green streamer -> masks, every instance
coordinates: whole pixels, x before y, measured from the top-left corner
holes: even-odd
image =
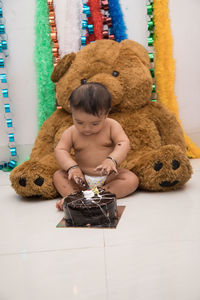
[[[48,4],[46,0],[36,0],[35,30],[36,37],[35,40],[35,49],[34,58],[36,70],[36,77],[37,89],[38,101],[37,112],[38,126],[39,130],[45,120],[55,111],[56,107],[55,84],[51,81],[50,77],[53,70],[53,61],[51,41],[50,32],[49,17]]]

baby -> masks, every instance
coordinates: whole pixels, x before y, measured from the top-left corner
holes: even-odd
[[[102,188],[115,194],[117,198],[122,198],[134,192],[137,188],[139,183],[138,178],[134,173],[126,169],[118,167],[124,160],[130,148],[130,143],[128,138],[121,126],[117,121],[108,117],[111,106],[111,96],[108,90],[101,83],[87,83],[80,86],[73,91],[69,99],[70,107],[74,125],[65,130],[55,150],[55,157],[62,169],[55,172],[53,178],[54,184],[57,190],[63,198],[57,202],[56,206],[59,210],[63,210],[64,198],[70,194],[86,187],[91,188],[98,186],[102,186]],[[75,159],[70,155],[71,149],[74,149]]]

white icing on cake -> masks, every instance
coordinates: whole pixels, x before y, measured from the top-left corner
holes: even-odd
[[[86,191],[82,191],[85,198],[88,199],[92,199],[90,198],[94,197],[95,194],[94,194],[93,190],[84,190]]]

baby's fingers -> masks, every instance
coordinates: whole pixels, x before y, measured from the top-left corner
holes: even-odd
[[[86,185],[85,184],[85,183],[82,178],[78,176],[74,176],[74,181],[75,181],[77,185],[82,186]]]
[[[96,171],[100,171],[104,168],[102,167],[104,166],[100,165],[96,167],[95,170]]]
[[[68,175],[68,180],[71,180],[73,176],[72,175],[70,171]]]
[[[117,173],[118,175],[118,171],[116,167],[115,166],[112,168],[116,175]]]

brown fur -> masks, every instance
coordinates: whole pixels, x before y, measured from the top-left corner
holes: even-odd
[[[122,166],[131,170],[139,177],[141,189],[155,191],[167,191],[180,188],[190,179],[192,171],[191,165],[186,155],[186,149],[182,130],[174,115],[159,103],[151,103],[150,98],[152,87],[152,79],[149,70],[149,55],[142,45],[126,39],[120,43],[109,40],[100,40],[85,47],[76,54],[72,53],[63,57],[54,70],[51,77],[56,84],[57,102],[63,108],[54,112],[44,123],[35,142],[31,155],[30,160],[20,165],[13,170],[10,177],[13,187],[18,194],[27,197],[36,195],[46,199],[54,198],[58,195],[53,185],[52,178],[53,174],[59,167],[54,158],[54,149],[64,130],[72,124],[68,101],[71,92],[81,84],[81,79],[85,78],[89,82],[99,82],[105,85],[112,95],[112,108],[110,116],[120,122],[130,139],[132,148]],[[119,72],[118,78],[112,75],[113,70]]]

